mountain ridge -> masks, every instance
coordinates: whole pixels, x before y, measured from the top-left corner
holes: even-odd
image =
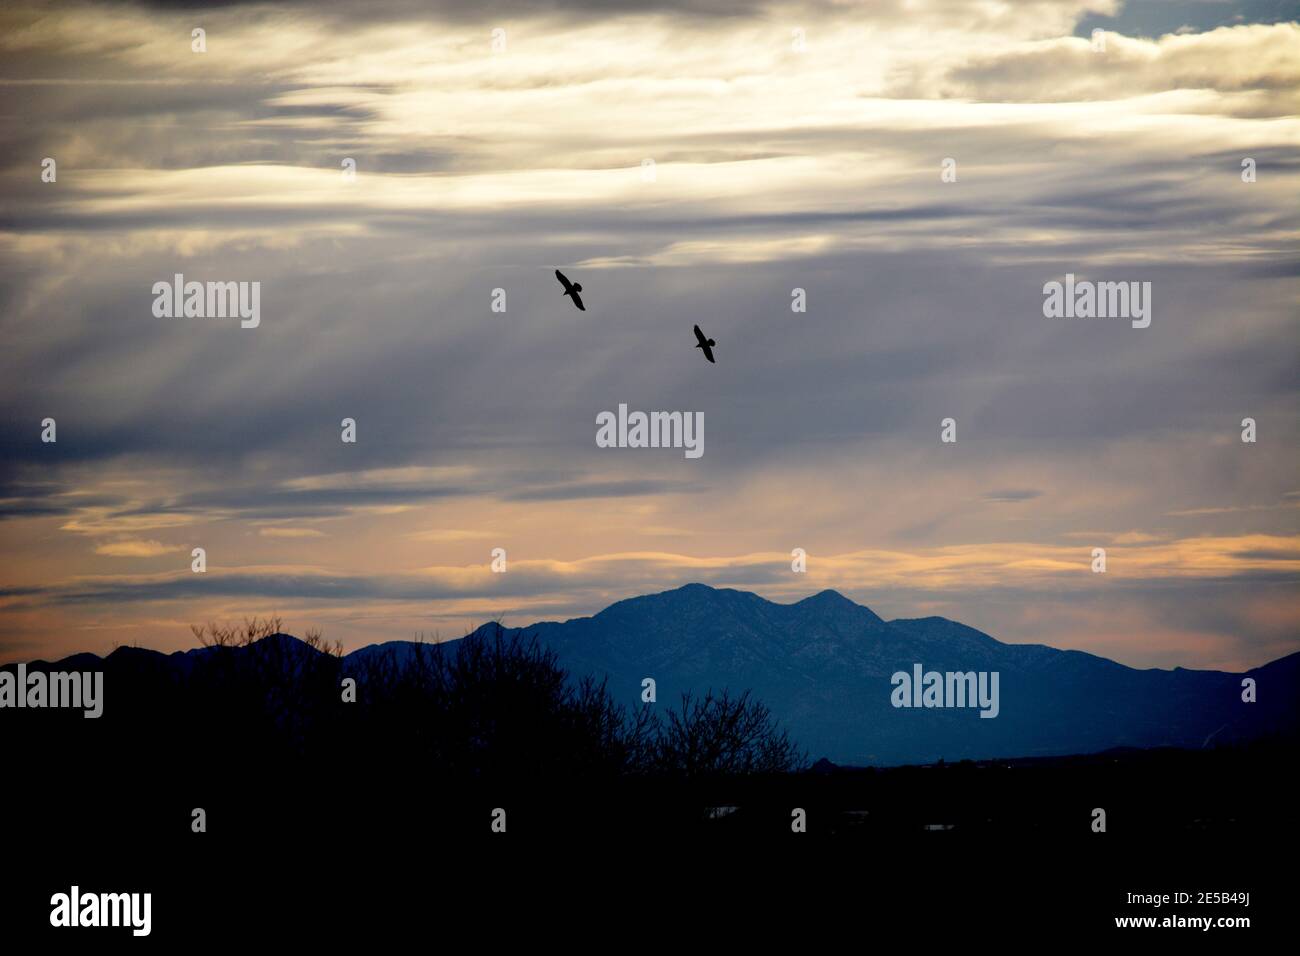
[[[1225,743],[1296,730],[1300,652],[1240,673],[1190,669],[1139,669],[1083,651],[1054,648],[1043,644],[1006,644],[974,628],[938,616],[884,620],[868,608],[829,588],[790,604],[778,604],[751,592],[694,584],[620,600],[589,616],[513,627],[485,624],[473,634],[533,635],[553,650],[571,675],[604,678],[618,702],[640,707],[644,679],[654,679],[658,706],[673,706],[681,694],[712,690],[751,691],[814,757],[827,757],[840,765],[873,765],[1093,753],[1117,747],[1198,747],[1211,738]],[[974,708],[895,707],[891,676],[920,664],[924,672],[998,674],[998,716],[984,720]],[[392,641],[356,649],[343,657],[344,673],[358,672],[373,654],[393,654],[399,662],[409,658],[418,642]],[[159,656],[182,668],[210,649],[198,648]],[[1260,684],[1258,703],[1241,701],[1243,677]]]

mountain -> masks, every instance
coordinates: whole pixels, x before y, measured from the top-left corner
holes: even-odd
[[[1114,748],[1202,747],[1275,735],[1297,736],[1300,725],[1300,652],[1242,674],[1176,668],[1137,670],[1097,656],[1038,645],[1009,645],[957,622],[937,617],[888,621],[830,589],[789,605],[774,603],[748,592],[690,584],[675,590],[623,600],[590,617],[500,630],[533,635],[553,649],[570,675],[603,677],[617,700],[631,707],[640,706],[643,678],[655,679],[658,707],[674,707],[682,693],[712,690],[748,691],[765,704],[813,759],[825,758],[837,765],[862,766],[1094,753]],[[979,707],[893,707],[891,678],[897,671],[910,675],[918,663],[925,672],[998,674],[997,716],[982,719]],[[167,654],[121,647],[106,659],[80,654],[41,669],[86,670],[101,664],[106,670],[189,669],[209,648]],[[396,641],[359,649],[343,658],[343,672],[360,675],[365,661],[383,653],[400,665],[412,657],[415,643]],[[319,652],[286,635],[275,635],[235,653],[275,654],[293,661]],[[1256,680],[1257,703],[1242,702],[1242,679]],[[489,624],[475,633],[490,635],[498,626]]]
[[[533,634],[555,650],[570,673],[605,676],[618,701],[639,704],[643,677],[655,679],[658,704],[671,707],[683,692],[712,689],[748,690],[765,703],[813,758],[825,757],[840,765],[874,765],[1090,753],[1117,747],[1200,747],[1295,731],[1300,724],[1300,652],[1243,674],[1189,670],[1137,670],[1097,656],[1038,645],[1008,645],[965,625],[939,617],[887,621],[831,589],[789,605],[770,602],[752,593],[691,584],[674,590],[620,601],[591,617],[504,630]],[[977,708],[896,708],[891,705],[891,675],[902,670],[910,676],[916,663],[928,672],[998,672],[998,715],[982,719]],[[1257,703],[1242,702],[1242,677],[1257,680]]]

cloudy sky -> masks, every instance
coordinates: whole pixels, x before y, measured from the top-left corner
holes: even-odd
[[[191,647],[190,623],[278,613],[295,633],[314,626],[350,647],[418,634],[452,637],[490,618],[517,624],[589,614],[618,599],[698,581],[791,601],[831,586],[889,618],[944,614],[1006,640],[1084,649],[1137,666],[1250,667],[1300,649],[1300,439],[1296,420],[1300,249],[1300,30],[1295,3],[898,0],[769,4],[724,0],[344,4],[14,3],[0,11],[0,408],[0,661],[135,645]],[[705,453],[596,447],[596,414],[618,407],[703,412]],[[1152,321],[1044,318],[1043,285],[1065,276],[1152,283]],[[173,277],[261,283],[261,323],[154,316],[152,285]],[[555,267],[584,285],[585,313],[561,298]],[[695,322],[718,342],[716,366],[693,350]],[[807,574],[791,572],[791,549],[807,550]],[[507,549],[507,573],[490,571],[492,549]],[[1107,573],[1091,572],[1094,547],[1107,549]],[[1258,441],[1241,442],[1242,418],[1256,419]],[[341,419],[356,419],[357,443],[341,441]],[[207,573],[190,571],[194,547],[206,549]],[[957,420],[957,442],[939,441],[946,417]],[[794,288],[806,290],[807,313],[791,311]],[[41,441],[43,419],[55,419],[57,442]]]

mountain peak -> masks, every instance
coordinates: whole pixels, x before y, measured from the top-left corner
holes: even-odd
[[[729,588],[720,588],[698,582],[691,582],[672,589],[627,600],[618,604],[648,599],[666,599],[672,601],[687,599],[692,601],[723,602],[731,602],[739,599],[747,601],[764,599],[750,592]]]
[[[825,589],[798,602],[793,606],[804,610],[833,615],[851,615],[854,619],[865,618],[875,623],[883,624],[882,620],[868,607],[858,604],[834,589]]]
[[[702,594],[716,592],[718,589],[699,582],[690,582],[679,587],[662,593]]]
[[[803,605],[819,605],[826,606],[841,605],[860,606],[834,589],[825,589],[796,603]]]
[[[719,588],[693,581],[670,590],[619,601],[597,614],[597,618],[606,617],[612,612],[620,613],[651,605],[678,609],[691,608],[697,613],[739,612],[748,614],[765,607],[814,613],[815,615],[857,622],[866,621],[874,625],[883,625],[883,621],[868,607],[856,603],[834,589],[825,589],[791,604],[778,603],[752,592],[728,588]]]

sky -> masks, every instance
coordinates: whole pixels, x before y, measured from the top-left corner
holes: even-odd
[[[1293,3],[899,0],[789,4],[714,0],[345,4],[15,3],[0,10],[0,662],[135,645],[171,650],[194,646],[190,625],[278,614],[292,634],[316,627],[349,649],[388,639],[453,638],[490,619],[515,625],[591,614],[617,600],[697,581],[790,602],[831,587],[888,618],[945,615],[1005,641],[1089,650],[1133,666],[1247,669],[1300,649],[1300,438],[1296,421],[1300,252],[1300,9]],[[596,417],[619,408],[702,413],[705,450],[598,447]],[[1151,322],[1044,315],[1045,283],[1075,280],[1150,283]],[[185,280],[260,283],[260,320],[156,316],[154,283]],[[584,312],[563,298],[555,268],[583,285]],[[693,348],[695,323],[717,342],[715,366]]]

